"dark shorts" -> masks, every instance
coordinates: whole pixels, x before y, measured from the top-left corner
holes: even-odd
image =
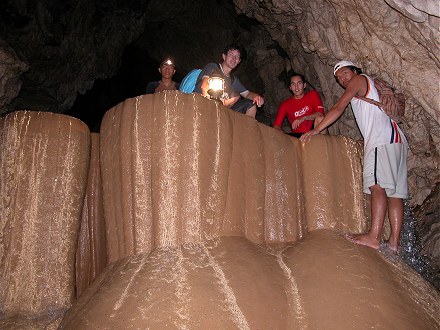
[[[305,133],[297,133],[289,132],[291,133],[286,133],[297,138],[299,138]]]
[[[253,101],[251,100],[240,97],[240,99],[230,108],[233,110],[237,112],[243,113],[245,114],[247,110],[253,106]]]

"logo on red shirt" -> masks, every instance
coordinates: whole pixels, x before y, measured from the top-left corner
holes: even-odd
[[[295,112],[294,115],[296,117],[300,117],[302,116],[309,111],[309,107],[307,106],[305,106],[305,107]]]

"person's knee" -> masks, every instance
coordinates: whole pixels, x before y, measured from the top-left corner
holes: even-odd
[[[379,184],[375,184],[375,185],[369,187],[370,192],[373,194],[373,193],[378,194],[385,194],[386,196],[386,192],[385,189],[380,186]]]

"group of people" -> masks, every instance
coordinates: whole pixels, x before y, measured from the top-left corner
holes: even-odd
[[[243,113],[255,119],[257,111],[257,107],[261,107],[264,103],[264,98],[260,95],[245,88],[238,78],[233,75],[232,71],[238,66],[241,61],[242,51],[241,47],[235,44],[231,44],[226,47],[222,54],[222,63],[210,63],[205,66],[201,72],[194,88],[194,93],[199,93],[208,97],[208,79],[214,73],[221,76],[224,80],[225,89],[222,99],[223,104],[227,107],[237,112]],[[179,90],[179,84],[171,80],[175,72],[175,66],[171,59],[167,58],[160,63],[159,70],[162,77],[160,81],[150,82],[147,87],[146,94],[158,92],[165,90]]]
[[[314,136],[323,132],[340,117],[350,102],[357,123],[364,140],[363,184],[365,193],[371,194],[371,228],[366,234],[346,234],[346,238],[355,243],[376,249],[380,248],[382,231],[387,211],[391,229],[390,238],[384,245],[394,253],[398,253],[401,229],[403,222],[403,200],[408,198],[407,179],[407,155],[408,143],[400,127],[379,107],[362,99],[367,98],[379,101],[379,95],[372,78],[362,73],[361,69],[355,66],[352,62],[344,60],[337,63],[334,68],[334,75],[337,81],[346,91],[326,114],[319,94],[314,90],[306,91],[307,83],[302,75],[294,73],[289,76],[289,88],[293,96],[280,104],[273,127],[280,130],[286,116],[291,126],[291,133],[305,143]],[[193,92],[208,96],[208,79],[214,73],[220,74],[225,80],[225,96],[222,100],[223,104],[235,111],[243,113],[255,118],[257,107],[264,105],[264,98],[258,94],[247,90],[232,73],[241,61],[242,50],[236,45],[230,45],[222,52],[222,63],[210,63],[203,68]],[[166,90],[178,90],[179,84],[171,80],[175,71],[173,61],[165,60],[160,65],[159,70],[163,80],[148,84],[147,94]]]

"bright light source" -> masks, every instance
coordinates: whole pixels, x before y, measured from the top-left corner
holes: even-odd
[[[221,76],[217,74],[212,74],[208,80],[209,87],[208,92],[212,99],[219,100],[219,98],[223,95],[225,86],[225,81]]]
[[[174,66],[174,64],[172,60],[171,59],[167,59],[163,61],[162,62],[160,65],[161,67],[167,65],[172,66],[170,65]]]

